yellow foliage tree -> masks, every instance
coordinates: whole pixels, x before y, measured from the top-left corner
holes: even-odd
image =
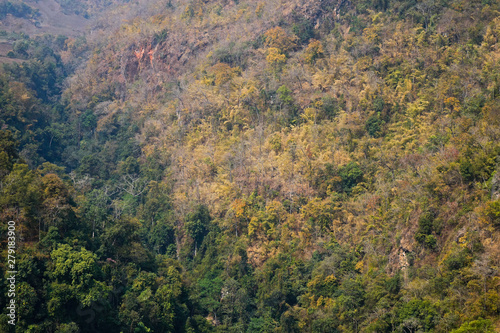
[[[267,50],[267,53],[266,60],[269,66],[274,72],[278,72],[282,70],[283,67],[286,62],[286,57],[278,48],[272,47]]]
[[[289,35],[283,28],[279,27],[269,29],[264,35],[265,37],[265,45],[270,48],[276,48],[282,52],[286,53],[296,47],[296,42],[298,38],[294,35]]]
[[[306,48],[304,58],[307,63],[312,64],[314,63],[316,59],[321,58],[323,57],[325,52],[323,46],[321,42],[315,39],[312,39]]]

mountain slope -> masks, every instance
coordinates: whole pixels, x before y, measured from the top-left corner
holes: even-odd
[[[47,155],[41,145],[35,151],[27,139],[21,140],[20,157],[8,149],[16,139],[4,134],[5,163],[2,181],[4,185],[3,217],[22,219],[25,239],[33,243],[23,260],[48,277],[44,283],[28,276],[22,279],[28,291],[43,283],[44,292],[36,292],[36,304],[45,304],[45,313],[32,320],[24,312],[22,326],[34,325],[42,330],[199,332],[493,332],[500,327],[499,266],[499,159],[500,150],[499,71],[500,5],[494,1],[223,1],[160,1],[131,2],[110,8],[97,20],[86,43],[68,38],[61,52],[63,62],[75,69],[59,93],[50,95],[58,113],[57,126],[47,127],[58,151]],[[28,123],[13,116],[1,120],[13,132]],[[7,102],[20,91],[4,82],[1,96]],[[21,203],[12,193],[24,189],[34,195]],[[66,264],[72,261],[86,269],[77,271]],[[89,322],[83,311],[94,315]],[[73,62],[86,59],[79,67]]]

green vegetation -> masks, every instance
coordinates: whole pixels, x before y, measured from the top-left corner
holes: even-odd
[[[2,1],[0,4],[0,19],[4,19],[8,13],[15,17],[21,18],[25,18],[29,19],[34,18],[38,15],[38,11],[34,9],[25,3],[20,1]]]
[[[17,324],[7,325],[7,280],[0,280],[0,332],[180,332],[494,332],[500,330],[500,110],[500,36],[499,3],[495,1],[343,1],[160,0],[147,2],[101,2],[105,9],[90,38],[14,35],[12,57],[24,60],[4,66],[0,76],[0,206],[2,236],[7,232],[7,221],[15,220],[17,228]],[[94,1],[59,1],[68,12],[96,12]],[[4,236],[2,243],[1,276],[7,273],[7,244]]]

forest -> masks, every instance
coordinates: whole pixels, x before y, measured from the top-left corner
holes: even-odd
[[[90,22],[86,34],[29,34],[0,27],[0,44],[10,47],[0,63],[0,332],[60,333],[115,332],[131,333],[304,332],[492,333],[500,331],[500,0],[56,0],[59,10]],[[7,16],[35,20],[38,1],[0,1],[0,22]],[[9,221],[15,222],[15,321],[8,315],[11,302]]]

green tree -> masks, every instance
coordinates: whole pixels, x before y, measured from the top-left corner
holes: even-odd
[[[48,286],[48,299],[47,306],[50,317],[59,322],[68,322],[68,319],[72,319],[76,322],[86,322],[78,314],[86,313],[85,309],[91,313],[93,319],[95,315],[95,311],[91,310],[93,305],[103,299],[107,299],[107,295],[112,290],[102,280],[102,273],[97,261],[97,256],[93,253],[83,248],[73,249],[69,244],[59,244],[57,248],[52,251],[50,255],[51,259],[48,269],[47,275],[51,281]]]
[[[5,130],[0,130],[0,182],[11,170],[12,172],[13,164],[17,162],[19,157],[18,153],[17,148],[19,144],[14,138],[11,131]]]
[[[363,172],[357,163],[352,161],[347,164],[339,169],[339,175],[342,180],[342,184],[344,191],[348,192],[358,183],[362,180],[363,176]]]
[[[194,243],[194,256],[196,256],[197,251],[198,247],[202,242],[204,238],[208,233],[209,229],[209,224],[211,220],[208,208],[204,205],[198,205],[193,212],[189,213],[186,217],[186,221],[184,226],[188,235],[193,239]]]

